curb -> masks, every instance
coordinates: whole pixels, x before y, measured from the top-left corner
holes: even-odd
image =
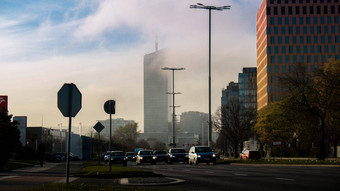
[[[144,178],[125,178],[119,179],[118,183],[121,185],[138,186],[158,186],[167,185],[178,184],[184,182],[185,182],[185,180],[177,179],[178,178],[164,177],[146,177]]]

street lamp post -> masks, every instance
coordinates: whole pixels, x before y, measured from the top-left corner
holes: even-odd
[[[175,93],[174,86],[175,85],[174,82],[174,71],[177,70],[183,70],[186,68],[173,68],[165,67],[161,69],[164,70],[171,70],[172,72],[173,88],[172,93],[168,93],[168,94],[172,94],[173,96],[173,106],[172,104],[173,110],[173,114],[172,131],[172,147],[174,148],[176,147],[175,140],[175,115],[176,117],[175,112],[175,94],[180,94],[179,92]]]
[[[200,3],[197,3],[197,5],[190,5],[190,8],[205,9],[209,10],[209,121],[208,142],[208,146],[211,146],[212,134],[212,123],[211,106],[211,10],[216,10],[221,11],[225,9],[229,10],[231,6],[222,6],[218,7],[214,6],[207,6]]]

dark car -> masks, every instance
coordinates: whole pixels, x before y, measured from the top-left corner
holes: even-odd
[[[47,161],[57,163],[62,161],[62,158],[59,154],[55,153],[51,153],[53,154],[48,154],[44,157],[47,157],[45,158]]]
[[[128,161],[134,161],[135,160],[135,156],[134,152],[126,152],[125,154],[126,156]]]
[[[136,163],[137,165],[141,165],[143,163],[150,163],[154,165],[156,164],[156,158],[157,158],[153,153],[153,151],[149,150],[140,150],[136,156]]]
[[[183,164],[187,162],[188,160],[188,154],[185,149],[181,148],[172,148],[170,149],[169,150],[169,151],[167,155],[167,162],[168,164],[172,164],[174,162],[183,162]]]
[[[211,163],[216,164],[216,156],[214,152],[210,147],[206,146],[194,146],[190,148],[189,152],[188,156],[189,155],[188,163],[191,165],[191,164],[195,164],[197,165],[200,163],[207,163],[207,164]]]
[[[125,167],[127,164],[127,159],[124,152],[122,151],[112,151],[111,154],[111,164],[123,164]]]
[[[247,160],[250,159],[261,159],[261,155],[259,151],[245,150],[243,150],[240,154],[240,158],[243,159]]]
[[[66,154],[63,152],[56,152],[55,154],[60,156],[62,161],[66,161]]]
[[[154,151],[154,155],[158,158],[155,159],[158,161],[165,161],[166,163],[167,159],[167,152],[162,150],[156,150],[158,151]]]

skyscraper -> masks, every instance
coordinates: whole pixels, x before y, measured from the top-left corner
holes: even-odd
[[[263,0],[257,14],[257,21],[256,25],[257,29],[257,98],[258,110],[272,102],[279,100],[285,92],[286,88],[280,84],[280,77],[294,70],[294,66],[299,63],[305,67],[306,72],[312,72],[322,64],[330,59],[339,59],[340,51],[340,45],[339,41],[340,33],[340,26],[339,22],[340,6],[339,0]]]
[[[230,82],[226,89],[222,89],[221,105],[222,107],[226,105],[231,99],[237,99],[238,101],[239,97],[239,87],[238,83],[236,83],[232,81],[233,82]]]
[[[166,93],[169,92],[168,76],[168,72],[165,72],[161,69],[166,66],[166,50],[160,50],[144,56],[144,137],[151,137],[159,139],[161,141],[167,142],[168,138],[168,130],[169,108],[169,95]]]
[[[246,67],[248,68],[243,68],[243,70],[241,74],[240,72],[238,78],[239,92],[239,102],[242,109],[257,109],[257,71],[255,67]]]

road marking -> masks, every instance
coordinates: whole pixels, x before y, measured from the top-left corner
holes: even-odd
[[[248,174],[235,174],[233,175],[240,176],[248,176]]]
[[[18,176],[3,176],[5,177],[0,177],[0,180],[3,180],[13,178],[20,177]]]
[[[69,182],[72,182],[80,178],[78,177],[69,177]],[[66,182],[66,178],[63,178],[57,181],[54,182],[56,183],[62,183]]]
[[[291,181],[295,181],[295,179],[283,178],[274,178],[278,180]]]

